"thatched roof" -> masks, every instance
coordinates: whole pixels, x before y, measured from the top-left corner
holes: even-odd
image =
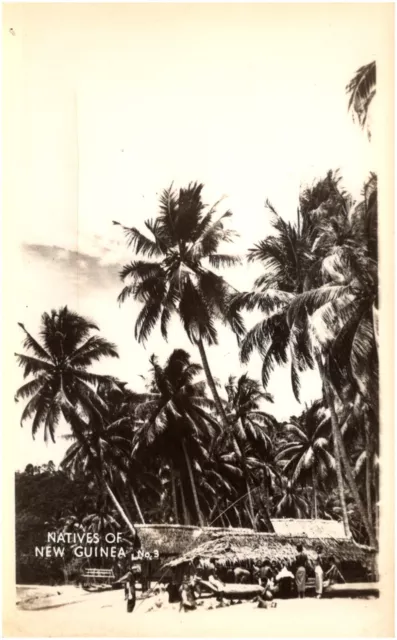
[[[335,520],[315,519],[299,519],[285,518],[283,519],[272,519],[272,523],[274,528],[274,532],[278,535],[292,537],[299,536],[297,537],[319,538],[323,539],[325,538],[342,539],[346,538],[344,531],[343,523]]]
[[[142,550],[150,552],[159,551],[160,555],[178,555],[189,550],[205,541],[209,540],[217,533],[226,533],[229,529],[214,527],[208,527],[202,528],[194,526],[184,525],[170,525],[166,524],[156,525],[144,525],[140,524],[135,526],[141,543]],[[241,531],[251,532],[251,529],[238,529]]]
[[[184,525],[141,525],[135,525],[143,550],[151,552],[157,549],[161,555],[179,555],[203,543],[213,539],[214,535],[229,535],[232,531],[234,535],[237,532],[249,535],[256,535],[252,529],[209,527],[200,528],[200,527]],[[283,519],[273,519],[272,521],[276,536],[295,538],[315,539],[317,545],[319,539],[334,539],[343,540],[345,537],[342,523],[333,520]]]
[[[363,566],[370,566],[372,552],[368,548],[357,545],[354,541],[346,539],[339,539],[328,537],[318,538],[311,538],[307,536],[282,536],[275,534],[250,532],[239,530],[232,530],[227,533],[214,533],[212,538],[189,550],[179,557],[169,562],[164,566],[172,568],[185,563],[189,563],[199,558],[203,560],[216,559],[222,566],[232,566],[238,564],[257,563],[265,560],[290,563],[295,560],[297,553],[296,545],[302,544],[310,560],[315,558],[317,547],[321,545],[324,555],[333,556],[340,562],[356,562]]]

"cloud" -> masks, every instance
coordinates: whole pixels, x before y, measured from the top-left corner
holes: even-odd
[[[104,287],[120,285],[119,274],[121,263],[115,260],[116,255],[111,262],[107,256],[106,262],[101,255],[94,256],[78,251],[68,249],[53,245],[25,243],[22,246],[22,252],[24,261],[28,262],[32,260],[38,261],[47,265],[53,269],[61,270],[69,279],[79,284],[79,286],[86,286],[94,288],[97,286]]]

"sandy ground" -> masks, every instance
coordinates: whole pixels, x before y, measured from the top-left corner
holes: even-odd
[[[383,637],[394,636],[390,602],[381,597],[364,599],[336,598],[320,600],[313,599],[278,601],[278,608],[258,609],[255,603],[246,603],[208,610],[212,603],[208,599],[196,611],[180,614],[178,605],[167,604],[164,608],[148,611],[154,604],[153,599],[138,600],[134,613],[127,614],[122,591],[108,591],[100,593],[89,593],[73,586],[57,587],[19,587],[17,597],[18,607],[3,614],[3,636],[10,637],[185,637]]]

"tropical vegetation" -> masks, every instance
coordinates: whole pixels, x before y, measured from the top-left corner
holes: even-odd
[[[178,317],[192,345],[191,354],[177,346],[173,333],[167,359],[150,356],[143,392],[129,388],[125,382],[94,372],[96,361],[118,357],[117,347],[99,335],[98,325],[65,307],[43,314],[38,339],[22,325],[25,353],[15,354],[28,381],[16,391],[16,400],[27,400],[20,423],[30,420],[33,437],[42,427],[44,438],[55,438],[59,421],[69,424],[71,444],[58,471],[72,486],[85,485],[91,504],[75,514],[68,500],[57,515],[59,528],[71,520],[87,530],[100,526],[121,528],[132,541],[135,534],[134,523],[170,523],[250,527],[260,531],[272,531],[272,517],[331,518],[342,520],[346,534],[375,548],[378,540],[379,448],[377,177],[372,172],[364,182],[360,199],[356,202],[344,187],[339,171],[333,171],[301,190],[296,223],[287,222],[268,200],[264,212],[271,219],[272,232],[247,250],[246,261],[256,263],[261,272],[249,290],[239,292],[228,282],[227,271],[244,259],[224,247],[233,245],[232,212],[217,214],[221,202],[209,207],[203,201],[204,184],[194,182],[178,190],[171,186],[162,192],[156,217],[145,222],[146,231],[120,224],[131,252],[131,261],[119,269],[123,286],[118,301],[125,304],[131,299],[141,305],[135,321],[135,340],[145,343],[158,323],[164,339],[168,339],[171,316]],[[289,368],[292,391],[300,402],[301,379],[306,369],[317,371],[322,383],[322,396],[283,423],[274,418],[268,384],[276,367]],[[234,334],[242,368],[257,351],[262,363],[256,379],[245,373],[218,382],[211,371],[211,354],[221,325]],[[349,86],[350,106],[364,126],[375,89],[375,62],[359,70]],[[250,320],[255,310],[258,322]]]

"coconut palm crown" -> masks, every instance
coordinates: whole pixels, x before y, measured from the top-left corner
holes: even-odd
[[[18,363],[23,369],[24,379],[32,375],[32,379],[18,389],[15,396],[15,400],[30,398],[22,413],[21,426],[25,420],[33,418],[31,435],[35,436],[40,427],[44,426],[44,440],[50,437],[55,442],[55,431],[61,417],[71,412],[79,412],[85,415],[94,413],[98,415],[106,410],[106,405],[96,391],[98,383],[113,387],[116,383],[112,377],[99,375],[86,370],[90,365],[104,357],[119,357],[115,345],[92,332],[100,329],[92,322],[65,307],[42,314],[40,334],[41,342],[35,339],[27,330],[23,324],[19,324],[25,335],[23,346],[33,355],[15,353]]]

